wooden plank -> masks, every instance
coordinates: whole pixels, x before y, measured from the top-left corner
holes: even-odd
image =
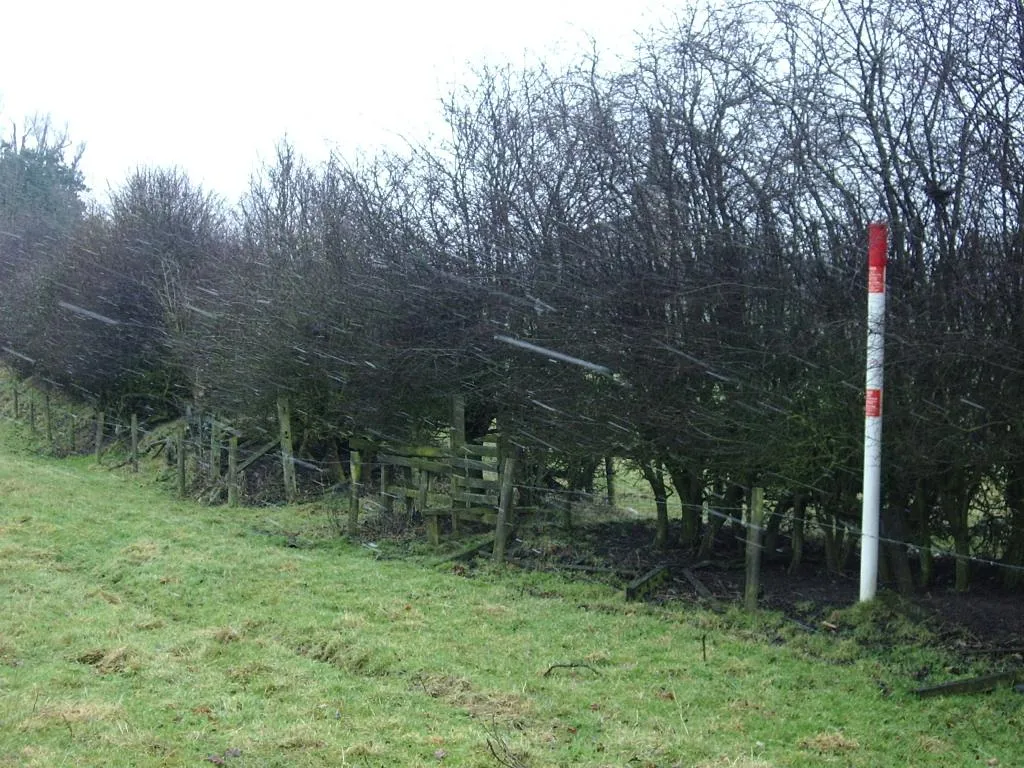
[[[389,454],[413,458],[446,458],[450,455],[450,451],[444,447],[434,446],[416,446],[383,444],[379,448]]]
[[[418,498],[420,489],[401,486],[390,486],[384,491],[384,495],[390,496],[394,498]]]
[[[451,478],[452,487],[457,490],[464,490],[472,492],[492,492],[497,493],[500,489],[500,484],[496,479],[465,477],[454,475]]]
[[[499,454],[499,450],[497,445],[465,444],[458,447],[453,447],[453,452],[461,456],[467,457],[490,457],[497,458]]]
[[[488,462],[465,458],[458,458],[454,457],[449,460],[450,466],[466,470],[476,470],[490,472],[498,474],[498,467],[495,461]]]
[[[958,680],[917,689],[913,692],[920,698],[951,694],[978,693],[992,690],[1000,683],[1013,683],[1018,680],[1024,680],[1024,668],[1019,668],[1014,670],[996,673],[962,680]]]
[[[401,456],[389,454],[379,454],[378,459],[381,464],[404,467],[430,472],[437,474],[447,474],[450,468],[448,464],[429,460],[424,458]]]
[[[492,523],[496,521],[497,513],[495,507],[464,507],[462,508],[438,508],[422,510],[421,514],[429,520],[444,516],[446,517],[455,514],[464,520]]]
[[[483,551],[493,546],[494,536],[489,536],[481,540],[474,543],[450,555],[443,558],[436,563],[438,565],[445,564],[457,561],[466,561],[470,560]]]
[[[365,452],[384,452],[389,454],[410,457],[437,458],[447,458],[450,454],[449,449],[435,445],[415,446],[391,443],[387,441],[366,439],[361,437],[349,437],[347,441],[350,449]]]
[[[681,572],[684,577],[691,585],[699,596],[703,598],[711,601],[715,600],[714,596],[704,583],[698,579],[694,573],[689,568],[684,568]]]
[[[669,572],[667,566],[661,565],[636,578],[626,586],[625,595],[627,601],[634,601],[643,598],[651,592],[668,578]]]
[[[467,492],[453,491],[451,497],[454,501],[479,504],[493,507],[497,507],[499,501],[497,496],[489,494],[482,494]]]
[[[270,441],[259,448],[240,464],[236,468],[237,472],[242,472],[276,446],[279,445],[279,441],[276,439]]]

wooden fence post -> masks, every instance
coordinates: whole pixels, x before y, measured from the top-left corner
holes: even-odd
[[[49,392],[44,392],[44,414],[46,429],[46,438],[51,450],[53,450],[53,439],[52,418]]]
[[[503,462],[497,519],[493,552],[493,558],[496,563],[504,562],[507,540],[511,526],[513,490],[513,480],[516,464],[514,452],[510,452]]]
[[[101,410],[95,411],[95,458],[97,462],[101,461],[102,456],[105,413]]]
[[[134,411],[131,415],[130,428],[130,461],[133,472],[138,472],[138,449],[139,439],[138,416]]]
[[[350,453],[350,502],[348,518],[348,534],[354,537],[358,532],[359,504],[359,497],[362,474],[362,465],[360,452],[353,449]]]
[[[760,584],[760,572],[762,541],[762,527],[764,507],[764,488],[756,487],[751,489],[751,493],[747,524],[745,601],[744,605],[746,610],[752,612],[757,610]]]
[[[450,447],[453,458],[465,458],[462,453],[466,443],[465,416],[465,398],[462,394],[453,395],[452,406],[452,422],[450,438]],[[459,532],[459,521],[458,508],[464,504],[453,500],[451,517],[452,534],[456,536]],[[468,474],[468,469],[453,467],[451,473],[451,483],[453,492],[457,485],[455,478],[460,474],[464,476]]]
[[[229,440],[228,451],[228,503],[229,507],[233,507],[237,506],[238,502],[239,480],[238,475],[238,439],[237,435],[232,434]]]
[[[209,475],[211,483],[215,484],[219,481],[220,477],[222,446],[221,442],[222,438],[220,424],[215,417],[211,417],[211,433],[210,452]]]
[[[33,436],[37,434],[35,394],[30,395],[29,408],[30,431]]]
[[[422,469],[417,470],[418,476],[418,487],[417,504],[419,512],[425,516],[427,528],[428,542],[433,546],[438,546],[440,537],[438,518],[436,514],[428,515],[426,513],[429,503],[429,495],[430,473]]]
[[[429,472],[418,468],[417,473],[417,489],[418,493],[416,502],[418,511],[422,514],[426,510],[428,505],[429,483]]]
[[[380,463],[380,501],[383,508],[389,513],[393,511],[393,497],[388,494],[387,486],[390,479],[389,467],[385,463]]]
[[[17,382],[13,382],[13,416],[14,420],[18,420],[20,416],[19,397],[19,387]]]
[[[186,492],[186,475],[185,436],[186,426],[184,422],[179,425],[176,437],[177,451],[176,455],[177,465],[177,487],[179,497],[185,498]]]
[[[278,397],[277,405],[280,433],[281,457],[286,499],[289,503],[294,502],[297,496],[297,485],[293,452],[290,403],[287,397]]]
[[[607,489],[606,494],[607,504],[611,507],[615,507],[616,503],[615,471],[614,466],[614,459],[610,456],[604,456],[604,463]]]

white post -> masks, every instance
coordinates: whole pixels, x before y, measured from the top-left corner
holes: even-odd
[[[875,598],[877,583],[879,544],[879,517],[881,488],[882,409],[885,300],[885,274],[887,259],[887,242],[888,228],[886,223],[876,222],[868,226],[868,311],[863,490],[860,590],[860,601],[867,601]]]

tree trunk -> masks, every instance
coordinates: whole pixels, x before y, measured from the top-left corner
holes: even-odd
[[[215,484],[220,480],[221,472],[222,439],[221,426],[216,418],[211,417],[211,426],[209,476],[211,483]]]
[[[700,540],[700,528],[704,488],[703,473],[694,467],[683,468],[680,464],[673,463],[668,466],[673,486],[680,501],[681,513],[681,520],[680,543],[684,548],[691,548],[697,545]]]
[[[942,495],[941,503],[945,516],[951,527],[954,541],[954,549],[956,557],[955,572],[955,589],[959,592],[968,592],[970,581],[970,533],[969,512],[971,495],[962,478],[953,476]]]
[[[721,509],[716,509],[714,505],[709,503],[708,510],[708,520],[697,556],[697,560],[706,560],[712,556],[715,540],[725,521],[727,515],[733,515],[738,514],[741,508],[744,492],[741,486],[734,484],[730,484],[725,492]]]
[[[793,506],[793,496],[787,496],[779,501],[773,510],[765,519],[765,527],[763,543],[764,549],[768,556],[773,556],[777,551],[779,544],[780,529],[786,514]]]
[[[362,468],[360,452],[354,450],[350,452],[350,501],[347,530],[349,535],[355,537],[358,532],[359,508],[360,488],[361,484]]]
[[[931,549],[930,501],[927,494],[927,487],[923,481],[918,481],[912,507],[914,522],[918,532],[917,539],[919,547],[919,566],[920,570],[918,583],[921,588],[927,589],[932,585],[934,578],[934,559]]]
[[[103,440],[104,434],[105,414],[102,409],[97,409],[95,416],[95,461],[101,462],[103,451]]]
[[[668,528],[668,516],[667,491],[663,474],[658,462],[640,462],[640,468],[645,478],[650,485],[655,498],[657,516],[656,521],[656,534],[654,546],[663,550],[667,548],[669,539]]]
[[[793,499],[792,555],[788,571],[790,575],[796,574],[801,566],[805,535],[806,498],[801,494],[796,494]]]
[[[186,494],[186,467],[185,444],[185,433],[186,427],[183,421],[179,426],[176,439],[177,482],[178,492],[178,496],[183,498]]]
[[[44,413],[47,443],[53,451],[53,423],[50,398],[49,392],[44,392]]]
[[[896,582],[899,593],[906,597],[912,595],[914,588],[914,582],[908,557],[906,543],[906,527],[904,523],[905,506],[891,503],[884,505],[882,512],[882,534],[884,550],[891,566],[892,574]]]
[[[842,548],[843,530],[836,515],[822,512],[821,524],[823,535],[827,570],[831,573],[838,574],[842,572],[842,557],[841,552]]]
[[[1004,493],[1005,501],[1009,516],[1008,520],[1009,526],[1004,562],[1009,567],[1004,570],[1003,581],[1006,589],[1017,589],[1024,581],[1024,465],[1015,464],[1008,468],[1008,478]]]
[[[613,456],[605,456],[604,461],[606,484],[606,499],[608,506],[614,508],[616,504],[615,473]]]

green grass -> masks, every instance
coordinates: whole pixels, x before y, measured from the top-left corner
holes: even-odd
[[[95,466],[93,459],[44,459],[16,449],[22,436],[5,422],[0,425],[0,766],[165,766],[222,764],[244,766],[660,766],[763,768],[767,766],[927,766],[1023,764],[1024,698],[1007,689],[980,696],[917,701],[906,666],[943,662],[920,646],[873,655],[864,651],[856,633],[870,621],[855,611],[836,620],[850,622],[850,634],[803,634],[778,617],[662,609],[623,603],[621,593],[603,585],[571,583],[545,574],[432,567],[425,557],[410,561],[383,559],[371,549],[332,538],[326,514],[317,506],[227,510],[174,501],[154,482]]]

